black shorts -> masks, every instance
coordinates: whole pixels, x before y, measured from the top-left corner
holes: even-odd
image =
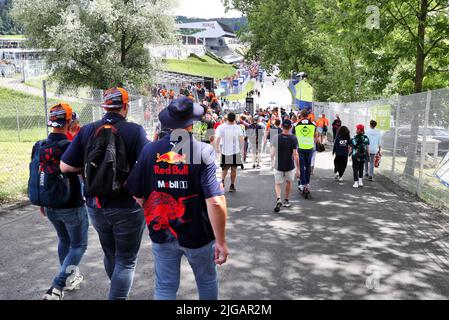
[[[227,156],[223,154],[221,156],[221,164],[220,162],[221,168],[225,168],[234,167],[243,166],[242,157],[240,153],[236,154]]]

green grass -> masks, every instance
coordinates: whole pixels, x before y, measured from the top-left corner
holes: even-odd
[[[236,69],[232,65],[226,64],[221,63],[214,59],[206,55],[200,58],[193,56],[188,58],[184,60],[168,59],[165,60],[165,68],[167,71],[183,73],[193,75],[206,77],[210,77],[216,79],[223,79],[235,75]]]
[[[229,101],[237,101],[244,100],[246,97],[248,92],[252,91],[255,87],[255,82],[251,80],[251,81],[248,82],[242,93],[230,95],[226,97]]]
[[[29,174],[29,170],[28,166],[30,161],[31,152],[34,142],[24,142],[20,143],[16,142],[2,142],[0,144],[0,203],[23,197],[27,189],[27,183]]]

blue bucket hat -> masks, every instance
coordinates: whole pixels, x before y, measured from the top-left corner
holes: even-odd
[[[186,97],[180,97],[180,98],[173,100],[169,106],[161,111],[159,115],[159,119],[163,128],[172,129],[183,129],[188,127],[192,125],[196,121],[200,121],[206,112],[205,108],[199,104],[194,103],[190,98]]]

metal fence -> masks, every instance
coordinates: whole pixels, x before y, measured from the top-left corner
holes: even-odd
[[[66,96],[56,97],[51,93],[47,93],[43,89],[43,96],[37,96],[17,91],[13,96],[9,97],[9,101],[0,100],[0,106],[2,110],[0,117],[0,201],[22,199],[26,193],[29,171],[28,167],[31,157],[32,148],[36,141],[46,138],[48,131],[46,114],[48,110],[52,105],[62,102],[67,102],[72,106],[74,111],[79,114],[81,126],[101,119],[104,112],[100,106],[102,94],[101,90],[90,91],[90,98],[83,99]],[[158,122],[158,113],[167,105],[168,100],[156,97],[137,95],[130,95],[130,107],[128,115],[128,120],[142,125],[151,138]]]
[[[405,96],[394,96],[388,99],[353,103],[315,103],[315,114],[325,113],[332,122],[338,114],[343,124],[348,127],[354,136],[356,124],[363,124],[368,128],[370,120],[376,120],[382,135],[383,160],[381,164],[380,173],[411,192],[415,193],[423,199],[436,206],[449,208],[449,89],[443,89]]]

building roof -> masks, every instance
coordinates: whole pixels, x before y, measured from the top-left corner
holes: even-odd
[[[203,30],[192,34],[188,36],[199,38],[217,38],[226,37],[233,38],[237,37],[232,28],[222,23],[215,21],[205,21],[203,22],[199,22],[179,24],[175,25],[179,29],[186,29]]]

